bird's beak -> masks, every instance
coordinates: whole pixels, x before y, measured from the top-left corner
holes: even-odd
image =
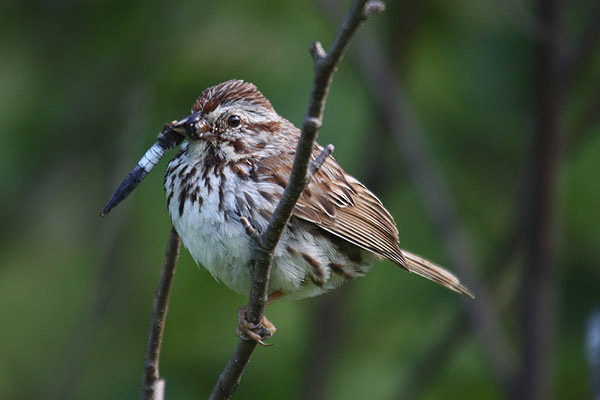
[[[172,127],[173,131],[182,134],[186,134],[191,139],[195,140],[200,139],[204,137],[206,133],[211,131],[211,127],[209,123],[203,118],[201,112],[196,112],[174,123]]]
[[[186,132],[185,125],[187,121],[188,117],[185,117],[185,118],[178,121],[174,121],[171,123],[172,125],[171,129],[177,133],[181,134],[185,134]]]

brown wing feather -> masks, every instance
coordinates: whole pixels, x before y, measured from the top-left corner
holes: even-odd
[[[320,227],[362,248],[382,257],[390,259],[399,265],[407,269],[406,261],[397,245],[398,241],[398,232],[393,218],[375,196],[359,182],[346,174],[333,158],[329,157],[310,182],[307,189],[301,196],[294,211],[294,215],[314,223]],[[316,148],[312,156],[320,154],[320,148]]]
[[[457,292],[472,296],[453,274],[434,264],[411,253],[401,250],[398,245],[398,233],[394,219],[385,208],[379,199],[354,178],[346,174],[333,158],[329,157],[317,172],[300,198],[292,215],[315,224],[321,228],[347,241],[380,257],[389,259],[405,269],[438,283]],[[287,182],[291,169],[292,162],[284,156],[261,162],[261,175],[272,182]],[[321,152],[320,146],[314,146],[313,159]]]

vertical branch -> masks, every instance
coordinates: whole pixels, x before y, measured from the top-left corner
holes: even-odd
[[[159,370],[159,364],[160,350],[168,305],[169,298],[176,267],[179,254],[181,241],[174,227],[172,226],[165,251],[165,257],[163,262],[163,266],[153,305],[152,317],[149,332],[146,356],[144,363],[144,370],[141,397],[142,400],[160,400],[164,399],[164,380],[160,379]]]
[[[317,135],[322,123],[323,110],[333,75],[358,28],[373,14],[383,11],[385,5],[379,1],[355,0],[347,17],[340,28],[328,53],[327,54],[319,42],[313,43],[310,49],[315,65],[315,74],[309,103],[302,127],[302,133],[298,143],[292,169],[288,183],[265,231],[256,241],[254,256],[255,262],[253,279],[249,297],[247,321],[257,326],[262,323],[267,300],[268,287],[275,248],[298,200],[310,178],[309,167],[310,158]],[[256,347],[256,342],[241,338],[229,362],[220,376],[209,399],[228,399],[236,389],[244,369]],[[323,150],[331,152],[333,148]],[[314,166],[317,170],[319,165]]]
[[[522,301],[521,330],[522,359],[514,398],[534,400],[550,398],[552,377],[553,346],[555,326],[556,304],[555,237],[557,225],[556,210],[558,178],[560,162],[560,103],[561,92],[559,72],[560,38],[560,0],[538,0],[538,9],[540,20],[547,34],[535,45],[535,120],[532,145],[532,163],[531,182],[525,206],[524,230],[525,235],[525,258],[524,273],[521,290]]]

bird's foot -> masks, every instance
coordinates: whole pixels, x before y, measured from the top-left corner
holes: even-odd
[[[270,346],[273,344],[268,344],[263,341],[271,337],[272,337],[276,330],[276,328],[264,315],[262,322],[258,324],[252,324],[247,319],[247,306],[238,307],[238,319],[239,323],[236,332],[237,336],[243,339],[252,340],[263,346]]]

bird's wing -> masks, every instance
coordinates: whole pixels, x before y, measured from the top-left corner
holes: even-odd
[[[294,216],[313,223],[319,227],[347,241],[380,257],[389,259],[405,269],[438,283],[460,293],[471,295],[455,276],[438,266],[409,252],[402,251],[398,245],[398,233],[394,219],[385,208],[379,199],[364,186],[354,178],[346,174],[332,157],[328,157],[321,167],[315,174],[307,187],[300,197],[293,211]],[[262,176],[284,187],[290,175],[292,162],[284,156],[274,158],[265,162],[261,161]],[[311,159],[317,158],[321,151],[321,147],[316,145]]]

